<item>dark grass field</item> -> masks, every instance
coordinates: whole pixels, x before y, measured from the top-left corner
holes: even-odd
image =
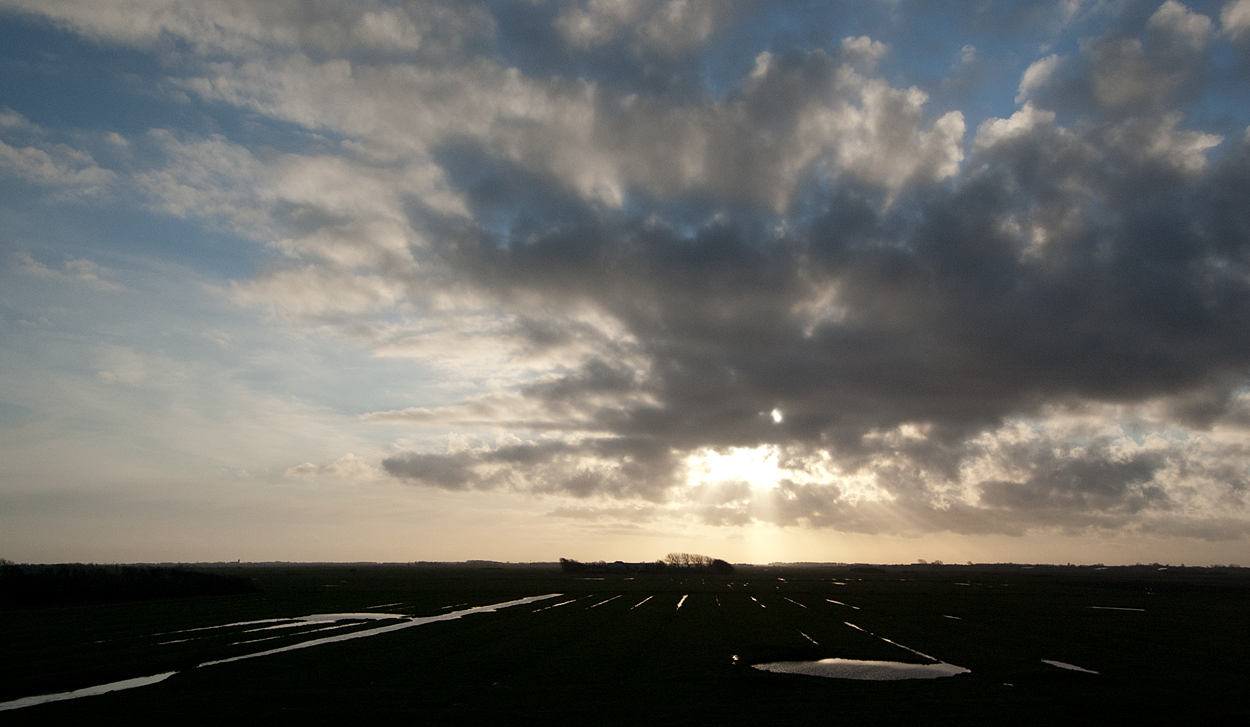
[[[696,574],[568,575],[555,566],[389,565],[245,565],[198,569],[254,579],[258,593],[88,605],[6,608],[1,614],[0,702],[174,671],[176,675],[151,686],[0,712],[0,724],[82,723],[103,718],[205,724],[245,722],[467,724],[567,723],[590,724],[901,724],[909,720],[965,724],[1158,724],[1182,720],[1210,724],[1249,724],[1250,570],[991,566],[743,567],[728,576]],[[259,633],[258,625],[203,629],[237,622],[343,612],[376,612],[429,616],[544,594],[562,597],[358,639],[199,668],[197,664],[309,641],[324,624],[304,624]],[[866,682],[761,672],[751,663],[836,657],[925,663],[925,659],[879,636],[972,672],[934,680]],[[360,632],[400,620],[348,624],[329,633]],[[1098,675],[1055,668],[1042,659],[1080,666]]]

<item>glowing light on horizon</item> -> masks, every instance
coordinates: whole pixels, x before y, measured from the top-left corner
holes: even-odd
[[[686,458],[688,486],[747,484],[753,492],[774,490],[785,480],[799,486],[818,485],[834,485],[840,490],[840,499],[850,504],[861,502],[892,501],[894,496],[880,486],[872,470],[863,470],[850,474],[841,472],[827,451],[800,455],[787,454],[783,465],[781,448],[771,443],[754,447],[731,447],[721,450],[710,448],[697,449]]]

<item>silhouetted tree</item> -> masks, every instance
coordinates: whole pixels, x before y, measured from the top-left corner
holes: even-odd
[[[733,569],[729,563],[700,554],[680,553],[669,553],[663,561],[668,567],[687,570],[708,571],[716,573],[731,573]]]

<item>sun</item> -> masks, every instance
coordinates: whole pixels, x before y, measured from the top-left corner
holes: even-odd
[[[731,447],[725,450],[705,448],[696,451],[687,458],[688,482],[691,486],[744,481],[754,489],[774,489],[787,474],[778,465],[779,447],[768,444],[754,447]]]

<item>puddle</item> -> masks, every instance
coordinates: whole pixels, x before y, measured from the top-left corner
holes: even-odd
[[[322,645],[378,635],[436,622],[454,620],[476,613],[491,613],[503,608],[527,604],[561,595],[562,594],[549,594],[541,596],[529,597],[498,604],[477,607],[434,616],[422,617],[404,617],[400,622],[370,629],[316,639],[265,651],[202,663],[197,668],[238,661]],[[394,615],[378,614],[348,614],[354,617],[360,616],[373,617],[394,618]]]
[[[288,622],[293,619],[288,618],[271,618],[265,619],[238,622],[209,626],[192,628],[154,634],[151,636],[158,636],[188,633],[218,629],[223,629],[235,627]]]
[[[152,636],[187,634],[249,626],[255,626],[259,628],[244,629],[241,633],[251,633],[260,631],[286,629],[319,623],[332,623],[343,620],[372,620],[409,619],[408,615],[385,613],[339,613],[337,614],[314,614],[309,616],[265,619],[238,622],[159,633]],[[158,642],[157,645],[181,643],[217,635],[210,633],[178,639]]]
[[[233,626],[280,622],[328,623],[346,619],[355,620],[400,620],[401,622],[359,631],[314,639],[282,647],[199,664],[196,668],[205,667],[332,643],[373,636],[435,622],[455,620],[467,615],[479,613],[491,613],[501,609],[557,597],[563,594],[547,594],[428,617],[411,617],[406,615],[361,613],[319,614],[297,618],[267,619],[195,629],[187,629],[182,632],[195,631]],[[159,683],[178,672],[167,672],[159,675],[135,678],[66,692],[32,696],[0,703],[0,711],[16,709],[51,702],[92,696]],[[328,626],[320,631],[341,626]]]
[[[332,625],[300,632],[296,635],[303,636],[309,634],[331,630],[348,628],[358,624],[352,622],[344,624],[332,624]],[[233,642],[228,646],[234,646],[258,643],[260,642],[284,638],[290,634],[280,634],[280,635]]]
[[[1091,674],[1099,674],[1099,672],[1086,669],[1060,661],[1041,659],[1042,662],[1062,669],[1074,671]]]
[[[5,702],[0,702],[0,711],[16,709],[46,703],[97,695],[155,684],[165,680],[177,672],[167,672],[159,675],[135,678],[66,692],[33,696]]]
[[[912,653],[937,663],[944,663],[936,658],[919,651],[893,641],[887,638],[868,631],[857,625],[849,622],[844,622],[844,624],[861,632],[866,633],[894,646],[908,651]]]
[[[292,622],[282,623],[270,626],[261,627],[252,629],[247,629],[241,632],[243,633],[252,633],[262,631],[277,630],[303,626],[307,624],[301,621],[290,621]]]
[[[888,661],[869,661],[832,658],[813,661],[796,661],[774,662],[752,665],[757,670],[779,673],[797,674],[830,678],[873,681],[884,681],[938,678],[970,673],[969,669],[942,662],[931,664],[912,664]]]
[[[308,624],[329,623],[335,623],[341,621],[357,621],[407,619],[411,617],[404,614],[376,613],[333,613],[329,614],[316,614],[288,619],[288,623],[282,623],[270,626],[247,630],[242,633],[290,628]]]
[[[876,636],[881,640],[925,658],[935,662],[941,662],[934,657],[933,657],[906,646],[900,644],[884,637]]]

